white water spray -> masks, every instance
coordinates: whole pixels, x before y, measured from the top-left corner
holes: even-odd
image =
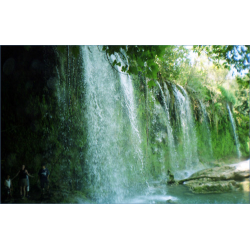
[[[168,140],[169,148],[170,148],[171,164],[174,168],[178,168],[179,167],[178,164],[177,155],[174,142],[173,133],[170,122],[169,109],[169,105],[167,105],[167,103],[169,104],[170,100],[166,100],[164,93],[158,81],[156,81],[156,82],[159,87],[162,97],[164,105],[164,109],[167,117],[166,127],[167,127]],[[167,91],[169,99],[170,97],[170,96],[168,92]],[[167,90],[167,87],[165,87],[165,90]]]
[[[198,163],[199,162],[198,158],[197,149],[197,141],[195,128],[193,119],[193,115],[191,109],[189,98],[185,90],[182,86],[178,86],[180,89],[179,91],[176,85],[172,85],[175,98],[175,104],[177,111],[179,124],[182,132],[182,140],[180,143],[185,160],[184,165],[186,172],[184,177],[187,177],[189,175],[189,171],[192,171]]]
[[[133,86],[130,78],[119,73],[114,70],[109,63],[103,52],[99,51],[96,46],[83,46],[83,52],[84,74],[85,89],[86,117],[88,133],[86,158],[85,162],[89,178],[88,183],[90,192],[95,200],[99,203],[121,203],[127,195],[131,194],[131,187],[136,186],[143,178],[142,174],[143,164],[143,157],[140,146],[141,140],[136,118],[136,109],[133,94]]]
[[[209,148],[209,149],[211,156],[213,156],[212,143],[211,134],[209,126],[208,116],[206,110],[206,109],[203,103],[202,102],[201,100],[200,103],[202,110],[203,118],[207,132],[207,137],[206,137],[208,142]]]
[[[240,146],[238,138],[236,131],[236,125],[232,114],[230,108],[228,104],[227,103],[227,107],[229,114],[230,120],[232,125],[234,136],[236,146],[237,152],[237,154],[239,158],[241,157]]]

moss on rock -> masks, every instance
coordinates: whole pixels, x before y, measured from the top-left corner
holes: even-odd
[[[185,185],[189,187],[192,192],[197,193],[218,193],[229,192],[233,191],[242,190],[242,188],[241,184],[233,180],[227,181],[215,181],[200,179],[198,180],[194,180],[186,182]]]

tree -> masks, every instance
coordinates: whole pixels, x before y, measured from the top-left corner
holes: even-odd
[[[206,53],[210,60],[218,67],[223,66],[228,69],[232,69],[234,67],[239,72],[242,70],[250,68],[250,47],[249,45],[243,46],[245,45],[208,45],[210,46],[204,45],[194,45],[193,48],[194,52],[197,52],[199,56],[202,51]],[[222,65],[220,62],[221,60],[224,61]]]
[[[164,80],[177,80],[182,75],[184,67],[184,65],[189,65],[190,61],[188,57],[189,50],[183,46],[169,45],[170,46],[166,46],[165,52],[163,56],[163,59],[158,61],[158,66],[159,64],[161,78]]]

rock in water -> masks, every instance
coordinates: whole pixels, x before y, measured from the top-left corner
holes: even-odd
[[[209,181],[207,180],[205,181],[201,179],[197,179],[199,180],[192,180],[185,183],[185,185],[189,187],[192,192],[197,193],[217,193],[228,192],[232,191],[243,190],[243,189],[240,183],[233,180],[225,181]]]
[[[244,167],[240,166],[228,166],[216,167],[203,170],[197,172],[192,175],[188,178],[183,180],[177,181],[181,184],[183,184],[190,188],[191,191],[195,193],[218,193],[234,191],[240,190],[249,191],[249,183],[250,171],[248,167]]]
[[[169,199],[165,201],[167,202],[165,203],[170,204],[179,204],[177,202],[170,199]]]

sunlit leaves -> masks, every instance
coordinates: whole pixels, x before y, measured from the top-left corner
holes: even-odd
[[[206,53],[211,61],[219,68],[220,67],[224,67],[228,69],[235,67],[235,69],[239,72],[244,69],[248,69],[250,68],[250,64],[248,60],[249,57],[250,59],[250,49],[249,45],[245,46],[237,45],[213,45],[209,46],[199,45],[193,45],[193,50],[199,54],[197,55],[200,55],[202,51]],[[221,65],[221,61],[226,61],[222,64]]]
[[[183,46],[179,46],[169,45],[170,46],[166,46],[165,51],[162,57],[162,59],[157,61],[158,66],[159,64],[160,70],[161,78],[167,80],[176,80],[184,73],[183,68],[184,64],[189,64],[189,59],[187,58],[188,54],[188,49]]]

